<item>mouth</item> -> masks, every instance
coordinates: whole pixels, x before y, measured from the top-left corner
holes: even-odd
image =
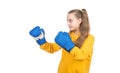
[[[70,25],[69,28],[72,28]]]

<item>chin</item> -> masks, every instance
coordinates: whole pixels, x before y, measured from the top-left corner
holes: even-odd
[[[72,29],[70,29],[70,31],[75,31]]]
[[[74,28],[69,28],[70,31],[74,31]]]

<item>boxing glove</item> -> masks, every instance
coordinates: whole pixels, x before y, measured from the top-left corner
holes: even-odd
[[[39,45],[41,45],[45,43],[46,43],[45,34],[44,29],[42,29],[38,26],[34,27],[32,30],[31,29],[29,33],[33,38],[34,36],[34,38]]]
[[[56,43],[67,51],[70,52],[73,47],[75,46],[70,37],[68,33],[66,32],[64,32],[60,31],[55,38],[55,41]]]

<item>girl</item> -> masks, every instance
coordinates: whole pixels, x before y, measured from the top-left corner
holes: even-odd
[[[34,28],[30,31],[30,35],[34,37],[36,41],[40,46],[40,48],[48,52],[53,53],[61,49],[62,47],[62,57],[59,65],[58,72],[59,73],[89,73],[89,71],[92,55],[93,50],[94,38],[89,32],[90,28],[89,23],[87,12],[85,9],[79,10],[80,9],[75,9],[70,11],[69,10],[67,17],[67,23],[70,30],[70,32],[69,33],[60,31],[55,38],[55,42],[57,43],[50,43],[46,41],[45,37],[45,33],[43,29],[42,29],[38,26]]]

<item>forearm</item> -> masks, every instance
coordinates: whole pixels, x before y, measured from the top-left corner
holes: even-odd
[[[40,44],[40,48],[50,53],[53,53],[61,49],[62,48],[55,43],[51,43],[47,42],[45,44],[41,45]]]
[[[85,40],[83,44],[80,48],[76,46],[74,46],[70,52],[70,54],[72,54],[75,59],[82,59],[80,60],[85,59],[91,56],[93,51],[94,37],[90,35],[89,35],[86,40]]]
[[[83,48],[79,48],[75,46],[70,52],[70,54],[75,58],[73,59],[79,60],[83,60],[89,57],[91,57],[93,49],[94,48],[85,48],[81,47]]]

